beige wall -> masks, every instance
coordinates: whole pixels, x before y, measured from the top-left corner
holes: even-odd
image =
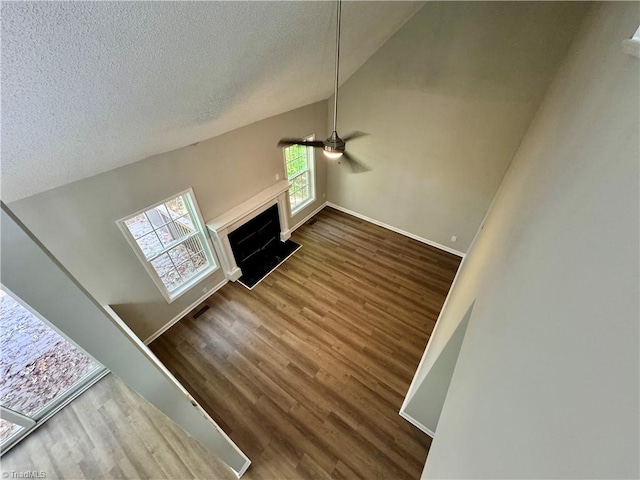
[[[423,366],[430,367],[438,356],[471,303],[475,303],[424,471],[424,478],[639,478],[640,377],[639,338],[640,192],[640,65],[638,59],[622,52],[622,40],[631,37],[640,23],[640,3],[607,2],[594,5],[527,133],[482,228],[462,266],[428,345]],[[418,406],[428,410],[427,402]]]
[[[328,201],[461,252],[466,252],[551,79],[563,57],[585,9],[585,4],[566,2],[427,2],[425,6],[413,17],[340,88],[339,131],[345,133],[354,130],[366,131],[369,136],[350,143],[347,148],[372,169],[369,173],[351,174],[341,166],[330,164],[328,168]],[[457,242],[450,241],[455,234]]]
[[[166,302],[116,225],[115,221],[192,186],[205,221],[212,219],[276,182],[275,175],[285,178],[282,150],[276,147],[277,140],[285,136],[302,136],[314,133],[320,138],[326,137],[327,103],[323,101],[249,125],[198,144],[156,156],[10,204],[12,210],[42,242],[100,303],[113,306],[115,310],[142,339],[147,338],[202,295],[204,287],[213,287],[225,278],[220,270],[208,277],[186,294],[170,304]],[[317,176],[316,201],[293,218],[290,225],[295,224],[323,203],[326,190],[326,175],[323,155],[316,155]]]

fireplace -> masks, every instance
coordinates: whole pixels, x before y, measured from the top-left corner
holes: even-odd
[[[207,224],[227,278],[232,281],[238,280],[250,289],[301,246],[290,240],[288,192],[289,181],[281,181],[211,221]]]
[[[243,273],[239,281],[248,288],[252,288],[269,273],[300,247],[292,240],[280,241],[280,229],[278,204],[272,206],[229,234],[229,240],[236,263]]]
[[[269,256],[272,250],[276,249],[279,242],[280,227],[278,216],[278,206],[274,205],[247,222],[236,230],[229,234],[229,241],[237,264],[245,276],[248,271],[259,267],[259,264],[264,263],[264,257]]]

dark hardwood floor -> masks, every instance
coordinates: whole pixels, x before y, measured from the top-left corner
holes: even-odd
[[[210,308],[195,320],[190,313],[150,346],[159,357],[253,462],[244,479],[358,478],[371,479],[419,479],[431,440],[397,414],[461,259],[457,257],[327,207],[294,233],[293,239],[304,246],[251,292],[235,282],[227,285],[205,302]]]

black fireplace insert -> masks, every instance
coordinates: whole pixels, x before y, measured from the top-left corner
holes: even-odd
[[[236,263],[243,273],[239,280],[244,285],[251,289],[261,280],[301,246],[290,240],[284,242],[280,241],[280,227],[278,206],[277,203],[229,234],[229,239]]]

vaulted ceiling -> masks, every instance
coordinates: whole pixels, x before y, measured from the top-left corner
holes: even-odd
[[[329,97],[332,93],[335,23],[335,2],[2,2],[2,200],[9,202],[220,134],[233,129]],[[343,5],[343,29],[341,57],[341,82],[347,79],[423,4],[419,2],[350,2]]]

